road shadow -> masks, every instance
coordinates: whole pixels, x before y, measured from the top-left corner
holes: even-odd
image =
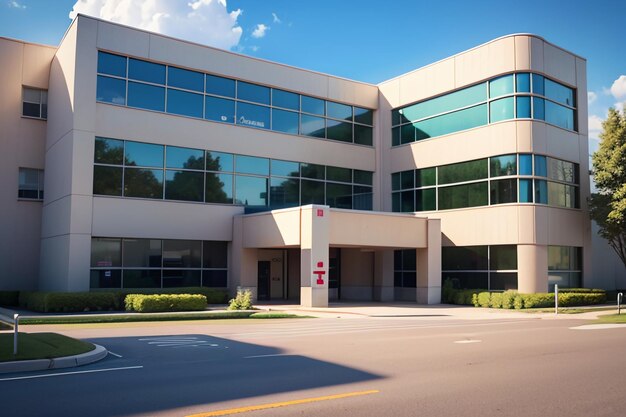
[[[106,371],[22,380],[0,381],[0,389],[4,394],[3,408],[9,415],[32,416],[51,415],[127,416],[205,404],[209,410],[211,403],[374,380],[385,377],[357,369],[300,355],[287,355],[282,349],[198,334],[89,339],[89,341],[106,347],[120,357],[110,355],[100,363],[73,369],[79,371],[127,368],[114,371]]]

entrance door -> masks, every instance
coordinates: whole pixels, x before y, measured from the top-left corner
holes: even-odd
[[[269,300],[270,298],[271,269],[271,261],[258,261],[258,275],[257,296],[258,300]]]

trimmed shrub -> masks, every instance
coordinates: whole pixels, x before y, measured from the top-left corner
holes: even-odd
[[[524,307],[524,296],[521,294],[515,294],[515,296],[513,302],[513,307],[516,309],[523,309]]]
[[[514,307],[514,303],[517,292],[512,290],[507,290],[502,293],[501,308],[506,309],[513,309]]]
[[[536,294],[526,294],[520,295],[523,300],[523,308],[539,308],[554,307],[554,294],[546,293],[538,293]]]
[[[559,293],[559,306],[562,307],[580,306],[597,304],[601,304],[606,302],[606,293],[595,292],[593,293]],[[554,304],[552,302],[552,307]]]
[[[477,295],[476,299],[478,306],[487,308],[490,306],[491,298],[491,293],[489,292],[482,292]]]
[[[490,298],[489,307],[494,308],[502,308],[503,294],[504,293],[496,292],[492,292]]]
[[[127,311],[134,311],[142,313],[153,312],[193,311],[201,311],[206,309],[207,305],[207,300],[206,296],[198,294],[157,294],[153,295],[133,294],[126,295],[125,304]]]
[[[252,300],[252,294],[250,290],[238,290],[235,298],[231,299],[229,303],[228,310],[249,310],[253,309]]]
[[[33,311],[42,312],[61,312],[66,313],[73,312],[104,311],[115,310],[117,305],[117,298],[115,293],[109,292],[21,292],[19,298],[19,306]]]
[[[6,291],[0,291],[0,306],[9,307],[17,307],[19,304],[19,291],[10,291],[4,290]]]
[[[559,293],[602,293],[606,294],[606,290],[601,289],[597,289],[577,288],[559,288]]]
[[[117,292],[118,301],[117,302],[117,309],[121,310],[125,308],[125,299],[127,295],[132,294],[154,295],[157,294],[195,294],[204,295],[207,299],[208,304],[226,304],[228,299],[228,294],[226,290],[203,287],[180,287],[178,288],[155,288],[133,289],[125,289]]]

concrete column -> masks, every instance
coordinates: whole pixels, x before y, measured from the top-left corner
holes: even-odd
[[[328,307],[328,270],[329,238],[329,206],[310,205],[301,208],[301,294],[301,305],[308,307]]]
[[[548,248],[544,245],[517,245],[518,265],[518,291],[522,293],[548,292]]]
[[[379,250],[374,253],[375,258],[374,263],[374,301],[388,302],[394,300],[394,250]]]
[[[243,245],[243,220],[242,216],[235,216],[233,219],[233,238],[231,246],[230,266],[229,287],[229,292],[234,295],[237,289],[248,290],[252,291],[253,301],[257,301],[258,268],[257,264],[258,258],[257,254],[258,250],[254,248],[245,248]]]
[[[441,303],[441,219],[428,219],[427,232],[427,247],[423,248],[417,249],[417,304],[437,304]]]

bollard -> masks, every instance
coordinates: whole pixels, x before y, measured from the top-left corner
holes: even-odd
[[[618,315],[622,314],[621,313],[621,303],[623,299],[623,293],[621,292],[617,294],[617,299]]]
[[[555,315],[558,315],[558,284],[555,284]]]
[[[19,314],[14,314],[14,345],[13,356],[17,355],[18,351],[18,330]]]

